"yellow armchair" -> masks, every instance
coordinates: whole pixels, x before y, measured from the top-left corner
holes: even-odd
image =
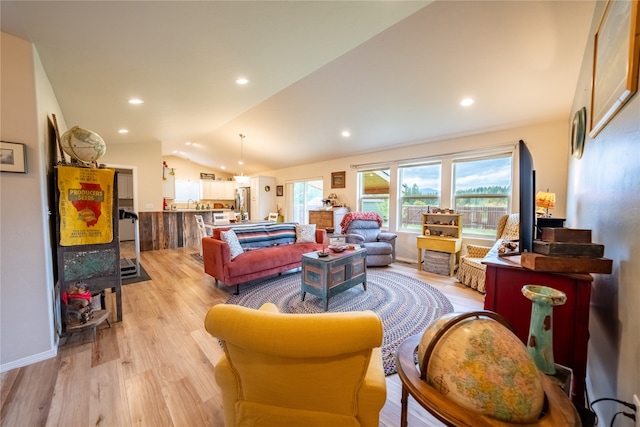
[[[485,276],[486,266],[481,263],[483,258],[489,253],[492,247],[488,247],[469,244],[465,255],[461,258],[457,276],[458,280],[463,284],[472,288],[480,292],[485,293]],[[519,239],[519,213],[505,215],[500,218],[497,225],[497,239],[494,246],[499,245],[502,240],[515,240]]]
[[[382,322],[372,311],[313,314],[280,314],[274,304],[267,303],[258,310],[227,304],[214,305],[205,316],[205,328],[212,335],[220,339],[224,348],[224,354],[215,366],[215,378],[222,391],[225,426],[375,426],[379,426],[379,413],[386,400],[386,385],[380,347],[382,343]]]

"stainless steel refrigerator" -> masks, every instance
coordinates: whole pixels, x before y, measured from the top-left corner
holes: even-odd
[[[242,220],[246,220],[250,219],[249,216],[251,200],[250,193],[250,187],[238,187],[236,191],[235,212],[243,213],[244,218],[243,216]]]

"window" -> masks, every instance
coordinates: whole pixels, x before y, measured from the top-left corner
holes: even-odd
[[[304,181],[294,182],[293,187],[293,222],[297,222],[301,224],[308,224],[308,211],[311,210],[318,209],[323,206],[323,180],[310,180],[308,181]]]
[[[453,161],[453,176],[454,208],[458,214],[462,214],[463,234],[469,234],[483,236],[495,236],[499,217],[508,214],[512,191],[512,153],[505,153],[489,157],[460,159]]]
[[[428,164],[399,167],[400,196],[399,201],[400,215],[399,219],[400,225],[400,229],[421,231],[422,217],[422,213],[427,213],[429,208],[440,207],[441,181],[442,166],[440,162],[436,162]]]
[[[200,189],[199,182],[196,181],[176,179],[175,184],[175,202],[186,202],[190,201],[194,202],[200,200]]]
[[[358,173],[358,181],[360,210],[364,212],[376,212],[383,218],[383,228],[388,228],[389,214],[390,174],[390,170],[388,169],[382,169],[362,171]]]

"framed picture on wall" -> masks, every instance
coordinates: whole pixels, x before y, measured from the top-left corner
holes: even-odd
[[[345,183],[346,177],[346,173],[347,172],[344,171],[340,172],[335,172],[331,173],[331,188],[345,188],[346,182]]]
[[[638,66],[640,47],[636,35],[640,28],[638,8],[638,1],[613,1],[609,0],[605,7],[604,12],[594,37],[594,50],[591,105],[591,123],[589,136],[593,138],[600,132],[637,90],[638,76]]]
[[[283,186],[281,185],[277,185],[276,188],[276,196],[283,196]]]
[[[27,173],[26,145],[21,143],[6,142],[2,141],[0,144],[0,171],[4,172]]]

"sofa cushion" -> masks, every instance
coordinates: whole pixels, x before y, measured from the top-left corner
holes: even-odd
[[[316,243],[295,243],[297,244],[284,245],[266,248],[257,249],[245,252],[232,262],[227,264],[230,277],[236,277],[245,275],[251,273],[255,273],[272,269],[276,267],[294,264],[300,266],[302,254],[315,251],[323,247]]]
[[[316,243],[316,224],[298,224],[295,226],[296,234],[296,243]]]
[[[246,227],[240,227],[234,228],[239,241],[244,250],[269,247],[274,246],[290,244],[296,242],[296,232],[294,223],[274,223],[274,224]]]
[[[233,230],[227,230],[220,233],[221,240],[225,241],[229,246],[231,253],[231,259],[233,259],[244,252],[243,248],[241,246],[236,234]]]

